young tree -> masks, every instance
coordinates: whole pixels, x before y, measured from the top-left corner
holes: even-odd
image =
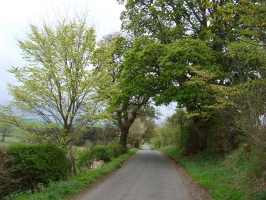
[[[58,124],[63,130],[64,142],[69,148],[71,160],[73,161],[72,149],[73,141],[75,136],[71,134],[75,122],[84,114],[83,109],[90,100],[93,94],[92,83],[92,79],[90,71],[91,57],[95,47],[95,32],[93,28],[88,27],[84,21],[75,20],[69,22],[63,21],[59,22],[55,27],[44,25],[41,29],[35,26],[31,26],[31,31],[27,39],[18,43],[28,64],[23,67],[12,68],[11,72],[16,78],[19,84],[10,86],[10,91],[14,98],[16,106],[20,109],[33,114],[47,124],[54,123]],[[73,162],[72,164],[73,172],[75,171]]]

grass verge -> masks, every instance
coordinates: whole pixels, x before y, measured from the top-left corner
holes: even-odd
[[[71,197],[78,194],[100,178],[104,177],[113,171],[121,167],[123,163],[136,153],[136,150],[130,150],[128,153],[124,154],[119,157],[114,159],[100,168],[94,170],[90,170],[82,172],[78,175],[70,178],[68,180],[55,182],[51,182],[48,186],[43,188],[40,192],[31,193],[27,192],[16,194],[10,197],[9,200],[63,200]]]
[[[247,200],[247,192],[248,190],[247,185],[246,175],[248,171],[249,167],[248,161],[242,156],[241,156],[239,151],[234,152],[233,154],[229,155],[225,158],[212,156],[205,154],[201,154],[194,156],[190,156],[186,157],[182,156],[180,150],[174,147],[169,147],[162,149],[162,151],[181,165],[192,177],[195,181],[205,188],[207,188],[210,194],[214,200]]]

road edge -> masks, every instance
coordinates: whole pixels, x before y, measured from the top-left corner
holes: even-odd
[[[131,161],[137,154],[139,150],[135,149],[137,150],[134,150],[134,154],[132,155],[126,160],[121,164],[121,166],[110,172],[94,181],[93,183],[89,184],[87,188],[84,188],[84,189],[80,191],[80,193],[67,198],[64,200],[78,200],[83,196],[99,185],[112,176],[127,165],[127,163]]]
[[[185,185],[189,188],[190,188],[190,194],[193,199],[194,200],[213,200],[213,199],[209,193],[208,189],[199,184],[196,180],[194,180],[184,168],[179,164],[177,160],[164,152],[160,150],[159,150],[175,167],[177,171],[182,176],[182,180]]]

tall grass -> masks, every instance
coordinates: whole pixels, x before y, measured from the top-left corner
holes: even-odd
[[[193,156],[182,156],[180,150],[174,147],[169,147],[162,149],[166,154],[175,160],[184,167],[187,172],[191,175],[194,180],[207,189],[214,200],[248,200],[248,189],[247,174],[250,167],[249,161],[242,155],[240,150],[237,151],[225,157],[219,157],[205,153]]]

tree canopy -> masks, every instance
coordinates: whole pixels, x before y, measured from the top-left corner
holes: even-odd
[[[31,32],[26,40],[19,42],[20,47],[27,62],[26,66],[13,68],[9,71],[16,77],[18,84],[10,86],[10,91],[14,98],[16,104],[19,108],[35,115],[47,123],[57,123],[68,132],[73,128],[73,125],[82,115],[87,103],[91,100],[93,95],[92,84],[93,83],[91,74],[89,70],[91,62],[91,58],[95,47],[95,33],[94,29],[87,27],[85,22],[74,21],[69,23],[62,21],[54,27],[44,25],[41,29],[35,26],[31,26]]]

